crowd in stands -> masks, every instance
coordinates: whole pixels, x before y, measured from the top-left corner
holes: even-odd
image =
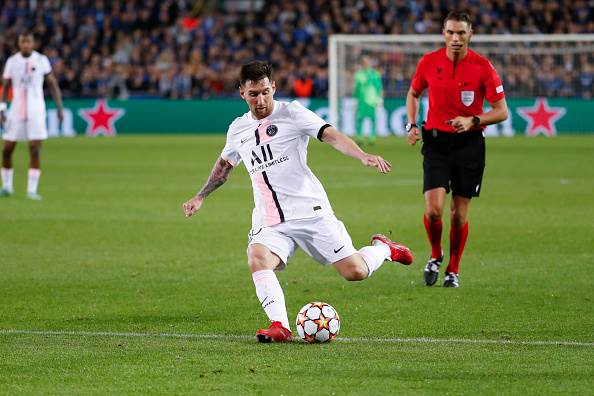
[[[334,33],[381,34],[438,34],[447,11],[455,7],[468,10],[474,18],[474,32],[482,34],[528,33],[594,33],[594,4],[586,0],[466,0],[344,0],[258,1],[110,0],[3,0],[0,12],[0,63],[16,51],[18,33],[28,28],[35,33],[39,50],[48,55],[65,97],[133,97],[204,98],[237,95],[237,73],[239,64],[252,59],[266,60],[273,63],[279,96],[326,97],[328,88],[328,35]],[[592,97],[593,61],[591,54],[567,60],[564,64],[545,58],[531,62],[518,61],[522,66],[500,70],[509,95],[518,86],[533,84],[538,89],[543,84],[560,96]],[[383,74],[388,85],[392,76]],[[567,73],[569,63],[575,70]]]

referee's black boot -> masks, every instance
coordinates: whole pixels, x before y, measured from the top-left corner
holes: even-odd
[[[459,275],[455,273],[451,272],[446,272],[446,277],[445,275],[443,287],[454,288],[458,288],[459,286]]]
[[[437,282],[439,275],[439,269],[444,257],[442,252],[442,256],[439,258],[430,258],[425,267],[424,272],[424,281],[426,286],[433,286]]]

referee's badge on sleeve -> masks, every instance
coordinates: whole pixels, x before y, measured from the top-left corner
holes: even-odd
[[[464,105],[468,107],[469,106],[471,106],[474,100],[474,91],[461,91],[461,100]]]

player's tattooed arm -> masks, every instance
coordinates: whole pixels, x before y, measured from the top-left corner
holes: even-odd
[[[61,92],[57,80],[51,71],[45,78],[48,84],[52,98],[53,98],[56,104],[58,113],[58,118],[61,124],[64,118],[63,113],[63,108]]]
[[[227,161],[223,158],[219,157],[215,164],[207,181],[198,193],[197,196],[203,199],[207,197],[208,195],[226,182],[230,173],[233,169],[233,166]]]
[[[226,182],[230,173],[233,169],[233,165],[223,158],[219,157],[214,166],[208,179],[197,195],[192,198],[182,205],[186,217],[192,216],[195,212],[199,210],[204,200],[208,195]]]

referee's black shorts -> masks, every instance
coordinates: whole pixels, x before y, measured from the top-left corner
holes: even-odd
[[[453,195],[469,198],[478,197],[480,193],[485,162],[485,141],[482,131],[475,131],[459,133],[452,133],[423,129],[422,133],[423,141],[422,154],[423,152],[424,183],[423,192],[440,187],[445,188],[448,194],[451,190]]]

